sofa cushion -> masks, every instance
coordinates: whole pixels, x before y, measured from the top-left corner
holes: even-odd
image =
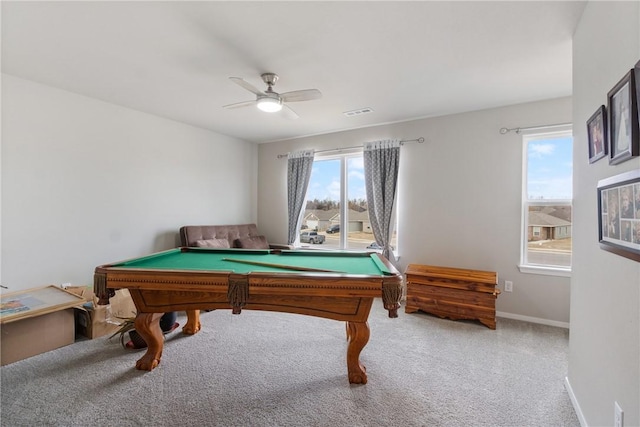
[[[215,225],[193,226],[183,226],[180,230],[181,246],[197,246],[197,240],[221,239],[225,239],[229,242],[229,246],[233,247],[236,239],[252,236],[258,236],[258,231],[255,224],[240,224],[236,225]]]
[[[179,231],[181,246],[190,247],[196,247],[198,240],[225,239],[229,242],[230,247],[237,247],[235,240],[259,235],[256,224],[238,224],[236,225],[206,225],[182,226]],[[294,249],[291,245],[269,243],[269,248],[274,249]]]
[[[212,239],[207,239],[197,240],[196,242],[196,246],[198,247],[217,248],[230,248],[229,240],[225,239],[214,238]]]
[[[265,236],[261,235],[259,236],[251,236],[243,238],[236,239],[234,242],[234,246],[238,248],[251,249],[269,249],[269,245]]]

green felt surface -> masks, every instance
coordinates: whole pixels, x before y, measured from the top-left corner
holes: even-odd
[[[301,273],[290,269],[244,264],[224,259],[245,260],[257,262],[335,271],[341,273],[363,275],[382,275],[390,273],[386,266],[379,261],[378,257],[367,253],[311,251],[284,251],[279,254],[270,253],[266,250],[216,250],[196,248],[190,248],[184,250],[176,249],[111,265],[111,267],[128,268],[215,271],[231,271],[235,273],[244,274],[252,272],[288,272]]]

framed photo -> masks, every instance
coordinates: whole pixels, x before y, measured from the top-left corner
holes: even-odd
[[[14,292],[2,295],[0,301],[0,324],[5,324],[10,322],[53,312],[64,309],[83,305],[86,301],[83,297],[79,296],[53,285],[43,287]]]
[[[640,149],[639,138],[637,97],[636,93],[635,74],[634,69],[631,69],[615,86],[608,94],[608,116],[610,152],[609,164],[619,164],[639,154]]]
[[[640,60],[635,64],[634,69],[635,82],[636,100],[636,109],[638,113],[638,122],[640,126]]]
[[[599,240],[601,248],[627,258],[640,262],[640,169],[638,169],[605,179],[598,182],[597,194],[599,227]]]
[[[606,110],[604,104],[598,108],[598,109],[589,119],[587,123],[589,151],[589,162],[592,163],[606,156],[608,152],[607,135],[608,137],[607,129]]]

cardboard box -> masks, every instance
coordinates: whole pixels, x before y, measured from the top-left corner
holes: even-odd
[[[74,343],[75,339],[74,320],[74,308],[66,309],[2,324],[1,329],[0,356],[2,366]]]
[[[5,365],[73,343],[75,338],[74,321],[74,307],[79,306],[84,303],[84,299],[55,285],[49,285],[38,288],[34,288],[5,294],[0,296],[0,364]]]
[[[88,309],[75,309],[75,328],[76,334],[92,339],[115,333],[120,328],[118,324],[106,321],[108,306],[99,306],[96,308]]]
[[[128,289],[122,289],[116,290],[115,296],[110,298],[110,304],[106,305],[99,305],[97,299],[90,288],[79,287],[78,289],[67,289],[84,297],[89,301],[81,308],[76,308],[75,317],[76,334],[84,336],[91,339],[98,338],[107,335],[111,335],[117,331],[124,318],[135,317],[137,311]]]

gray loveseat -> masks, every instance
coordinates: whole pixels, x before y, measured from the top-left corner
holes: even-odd
[[[259,234],[256,224],[238,224],[236,225],[194,225],[184,226],[180,228],[180,236],[181,246],[197,247],[232,248],[259,249],[292,249],[292,245],[268,243],[265,236]]]

